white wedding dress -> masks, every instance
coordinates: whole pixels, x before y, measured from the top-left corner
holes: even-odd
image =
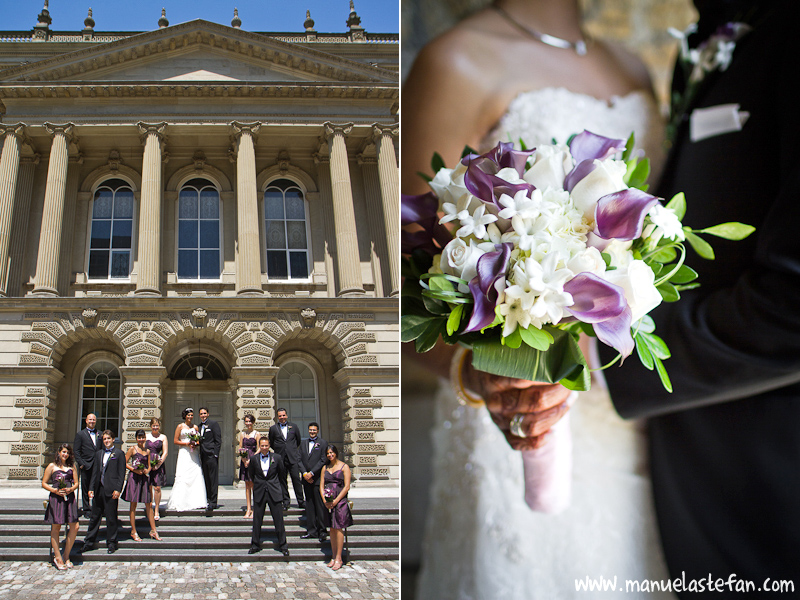
[[[174,511],[183,511],[199,509],[205,509],[207,504],[206,490],[202,471],[199,448],[190,449],[182,445],[178,451],[175,479],[167,505],[167,510]],[[188,442],[190,429],[183,427],[179,438],[181,442]]]
[[[576,591],[575,580],[616,578],[617,590],[625,590],[625,580],[668,580],[668,575],[660,546],[646,461],[645,436],[641,422],[623,421],[614,410],[607,392],[595,383],[592,391],[581,394],[570,410],[573,450],[572,499],[569,508],[556,516],[531,511],[524,502],[523,468],[520,454],[512,450],[486,410],[459,405],[447,383],[442,383],[436,402],[436,418],[432,434],[434,450],[430,505],[423,548],[423,563],[418,582],[418,600],[558,600],[578,597],[582,600],[618,596],[620,592]],[[480,149],[483,153],[500,141],[518,141],[521,137],[530,149],[541,143],[565,142],[570,135],[586,129],[605,136],[625,139],[635,130],[637,143],[658,165],[662,162],[660,146],[663,128],[655,104],[646,93],[633,93],[610,103],[562,89],[544,89],[519,95]],[[675,598],[670,594],[642,593],[642,599]]]

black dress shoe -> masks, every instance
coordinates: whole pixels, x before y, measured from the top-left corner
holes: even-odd
[[[261,548],[256,546],[251,546],[248,551],[248,554],[254,554],[260,552]]]
[[[118,548],[117,547],[115,544],[109,544],[107,548],[107,552],[108,554],[112,554],[116,552]]]
[[[290,507],[290,503],[284,503],[283,505],[283,509],[284,511],[288,511]]]
[[[97,544],[94,542],[90,542],[88,543],[84,540],[82,548],[82,552],[87,552],[95,550],[98,548]]]
[[[303,539],[308,539],[316,536],[313,534],[309,532],[308,532],[305,534],[300,536],[302,540]]]
[[[300,509],[305,509],[306,507],[306,503],[304,502],[302,502],[298,505]]]
[[[219,504],[214,504],[210,507],[213,509],[220,509],[222,506]]]
[[[284,549],[280,551],[282,552],[283,556],[288,557],[290,554],[288,549]]]
[[[326,542],[327,540],[327,535],[325,534],[321,534],[319,537],[319,541],[322,543]]]

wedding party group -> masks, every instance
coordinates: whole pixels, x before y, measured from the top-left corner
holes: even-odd
[[[667,117],[662,116],[645,63],[629,50],[586,34],[584,8],[599,4],[569,0],[488,0],[471,2],[474,11],[420,49],[404,83],[402,135],[403,313],[404,368],[417,363],[450,382],[435,395],[429,503],[416,588],[418,599],[594,598],[576,583],[589,578],[638,582],[641,597],[773,597],[779,589],[795,595],[800,584],[800,335],[800,239],[793,230],[800,217],[800,121],[793,92],[800,76],[800,51],[791,41],[800,6],[788,0],[695,0],[699,21],[685,31],[671,31],[680,40]]]
[[[73,446],[61,444],[52,463],[46,466],[41,486],[50,492],[44,519],[51,527],[51,552],[54,564],[60,570],[73,568],[69,557],[79,529],[79,513],[89,521],[82,552],[95,550],[101,522],[105,517],[107,552],[112,555],[117,550],[120,524],[117,514],[119,498],[128,502],[132,541],[141,542],[136,526],[136,508],[139,503],[144,505],[152,540],[161,541],[156,524],[160,519],[162,487],[166,484],[165,461],[169,452],[169,443],[158,418],[150,419],[151,431],[138,430],[135,434],[136,443],[123,453],[115,444],[116,435],[111,431],[97,431],[97,415],[89,414],[85,419],[86,427],[77,433]],[[255,418],[251,413],[244,416],[245,427],[239,437],[240,481],[245,482],[247,507],[244,518],[254,521],[249,554],[260,552],[263,519],[267,505],[278,537],[278,549],[288,558],[289,553],[284,524],[284,512],[290,505],[287,476],[291,477],[299,507],[305,510],[307,533],[300,537],[326,541],[329,527],[332,553],[328,567],[338,571],[342,566],[343,530],[353,524],[348,497],[352,475],[349,466],[339,458],[339,449],[321,439],[316,421],[308,425],[308,438],[302,439],[297,425],[288,421],[288,412],[283,408],[277,410],[277,421],[263,437],[254,429]],[[218,502],[218,463],[222,439],[220,425],[209,418],[209,410],[203,406],[199,410],[200,424],[194,423],[194,408],[185,408],[181,414],[183,421],[176,428],[172,442],[178,449],[174,482],[165,509],[167,513],[197,510],[213,511],[222,507]],[[69,526],[62,554],[59,541],[62,524]],[[76,492],[80,486],[82,504],[79,510]]]

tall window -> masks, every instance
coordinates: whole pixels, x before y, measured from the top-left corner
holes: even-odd
[[[201,179],[193,179],[184,185],[179,193],[178,246],[178,279],[219,279],[221,271],[220,234],[220,199],[218,190],[208,181]]]
[[[90,278],[100,279],[121,278],[129,278],[131,263],[131,249],[134,195],[130,185],[119,179],[112,179],[104,182],[95,192],[92,213],[89,265],[88,273]]]
[[[120,434],[121,389],[121,379],[119,370],[111,363],[106,361],[99,361],[91,365],[86,371],[83,377],[81,397],[82,403],[82,423],[88,414],[92,413],[97,416],[97,431],[111,430],[118,438]]]
[[[302,191],[294,182],[284,179],[279,179],[270,183],[265,191],[264,200],[267,264],[267,271],[269,279],[306,279],[309,275],[309,260],[305,202]]]
[[[317,410],[317,394],[316,381],[312,370],[305,363],[298,361],[290,361],[280,368],[277,377],[277,407],[286,408],[290,419],[300,427],[302,436],[306,436],[308,424],[314,421],[319,421]]]

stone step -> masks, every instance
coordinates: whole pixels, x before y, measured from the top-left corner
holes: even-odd
[[[247,528],[252,527],[252,520],[240,518],[224,520],[216,518],[192,520],[188,519],[176,519],[169,517],[162,517],[156,524],[158,528],[172,526],[186,528],[200,528],[206,530],[216,529]],[[361,527],[370,527],[374,526],[387,527],[392,526],[399,528],[398,518],[381,516],[366,517],[361,515],[353,515],[354,521]],[[43,520],[42,514],[35,517],[11,519],[7,518],[0,518],[0,529],[12,527],[50,527]],[[284,522],[286,527],[296,527],[305,528],[305,519],[289,519],[285,517]],[[136,521],[138,529],[140,523],[144,525],[148,523],[147,519],[142,515],[137,515]],[[117,517],[125,523],[129,523],[129,514],[120,512]],[[88,525],[88,519],[80,518],[79,523],[83,526]],[[264,517],[264,522],[272,522],[268,512]]]
[[[246,535],[252,530],[252,524],[245,523],[241,527],[199,531],[176,525],[167,525],[159,524],[157,528],[159,535],[185,539],[200,538],[215,538]],[[13,538],[28,538],[40,536],[49,536],[51,526],[40,523],[36,525],[20,526],[5,526],[0,537],[0,545],[6,540]],[[399,529],[394,525],[376,525],[364,526],[359,523],[348,530],[348,536],[353,537],[394,535],[399,535]],[[287,536],[294,536],[298,537],[306,532],[305,526],[285,526]],[[137,530],[140,534],[149,532],[150,528],[148,522],[137,520]],[[129,532],[131,528],[127,520],[122,522],[122,531]],[[265,519],[263,523],[263,529],[268,529],[274,526],[270,520]],[[79,528],[79,536],[86,533],[86,525]],[[66,528],[62,527],[61,532],[62,538]],[[104,530],[104,523],[101,523],[101,531]]]

